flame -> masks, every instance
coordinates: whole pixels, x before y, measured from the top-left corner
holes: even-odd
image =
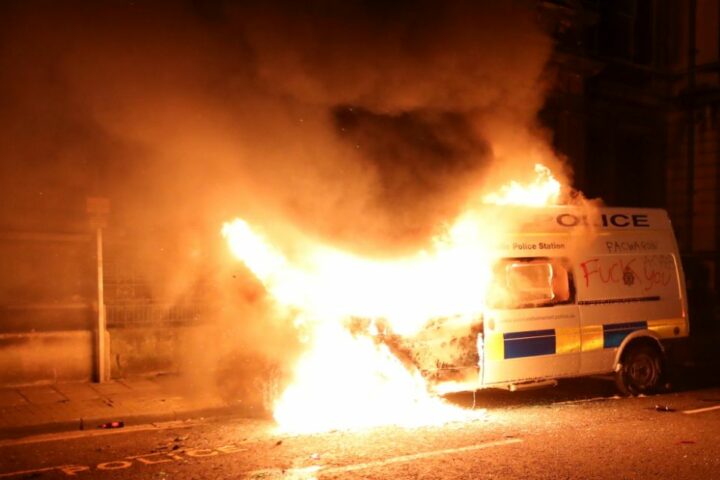
[[[293,381],[274,403],[274,417],[282,430],[292,432],[310,432],[391,424],[414,426],[477,418],[482,412],[460,409],[431,394],[426,382],[418,370],[397,358],[379,338],[375,321],[385,321],[396,335],[415,336],[431,319],[451,317],[460,324],[470,325],[479,320],[485,308],[484,298],[490,282],[494,258],[492,244],[502,232],[501,226],[490,224],[479,211],[469,209],[433,239],[429,248],[407,257],[390,260],[364,258],[309,238],[299,237],[295,249],[302,254],[292,257],[274,246],[262,231],[239,219],[225,224],[222,231],[233,254],[245,263],[277,303],[299,312],[296,324],[309,334],[305,353],[295,365]],[[546,167],[538,163],[535,167],[536,179],[526,186],[513,182],[500,188],[499,192],[484,197],[485,203],[539,206],[556,202],[560,192],[560,184]],[[369,319],[369,328],[353,333],[345,326],[351,318]]]
[[[537,163],[534,168],[537,177],[529,185],[524,185],[516,181],[512,181],[500,188],[499,192],[490,193],[483,198],[484,203],[498,205],[511,205],[537,207],[557,204],[559,200],[561,192],[561,183],[553,177],[551,170],[544,165]]]
[[[470,412],[452,406],[437,398],[430,396],[425,381],[418,371],[411,372],[394,356],[385,345],[378,345],[368,336],[355,337],[340,324],[325,323],[318,326],[307,354],[301,358],[295,369],[296,382],[290,385],[276,404],[273,416],[284,431],[297,432],[311,432],[338,429],[363,428],[391,424],[414,426],[445,423],[454,420],[466,420],[482,416],[482,411]]]
[[[434,239],[432,251],[422,251],[412,257],[388,261],[382,261],[364,258],[317,243],[307,245],[301,263],[294,263],[268,243],[261,232],[252,229],[244,220],[238,219],[224,225],[223,232],[234,255],[241,259],[268,290],[277,302],[306,312],[319,321],[335,321],[346,317],[392,318],[394,330],[407,335],[417,332],[429,318],[446,316],[462,313],[468,316],[476,316],[482,313],[483,303],[477,294],[478,288],[489,281],[488,248],[483,245],[477,232],[481,231],[478,218],[467,216],[456,223],[451,229]],[[453,279],[452,288],[448,288],[448,279]]]

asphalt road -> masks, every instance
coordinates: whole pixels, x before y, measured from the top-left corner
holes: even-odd
[[[644,478],[702,479],[720,478],[720,386],[693,388],[679,392],[639,398],[616,398],[610,383],[587,379],[568,381],[555,388],[526,392],[489,391],[452,397],[454,403],[486,409],[484,417],[476,421],[413,429],[387,427],[361,431],[339,431],[322,434],[289,436],[276,433],[269,420],[227,419],[50,435],[0,442],[0,479],[41,478],[148,478],[171,479],[241,478],[262,479],[361,478],[415,479],[488,478],[600,478],[627,479]]]

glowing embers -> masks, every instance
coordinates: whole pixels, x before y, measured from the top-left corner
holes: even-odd
[[[512,181],[500,188],[498,192],[491,193],[483,197],[483,203],[499,205],[510,205],[538,207],[558,204],[561,192],[561,185],[559,181],[555,179],[550,170],[542,164],[535,164],[534,168],[536,175],[535,179],[528,184],[524,185],[516,181]]]

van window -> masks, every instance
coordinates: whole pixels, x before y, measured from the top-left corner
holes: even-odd
[[[493,308],[519,308],[540,307],[573,302],[574,290],[572,283],[572,277],[567,267],[567,262],[560,259],[538,258],[524,259],[504,259],[495,266],[493,279],[488,293],[487,304]]]
[[[542,303],[552,301],[554,296],[552,285],[552,266],[548,263],[511,263],[506,265],[505,270],[506,281],[508,289],[516,293],[516,300],[521,303]]]

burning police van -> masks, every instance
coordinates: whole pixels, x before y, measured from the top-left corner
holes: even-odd
[[[489,284],[484,314],[470,325],[463,319],[445,318],[430,322],[412,339],[385,334],[384,340],[398,357],[415,365],[440,392],[495,387],[521,388],[555,382],[558,378],[614,373],[618,387],[623,393],[636,395],[657,390],[662,385],[667,366],[667,353],[678,340],[688,336],[689,329],[684,277],[677,245],[667,212],[657,209],[552,207],[532,209],[524,214],[521,227],[504,235],[497,245]]]

